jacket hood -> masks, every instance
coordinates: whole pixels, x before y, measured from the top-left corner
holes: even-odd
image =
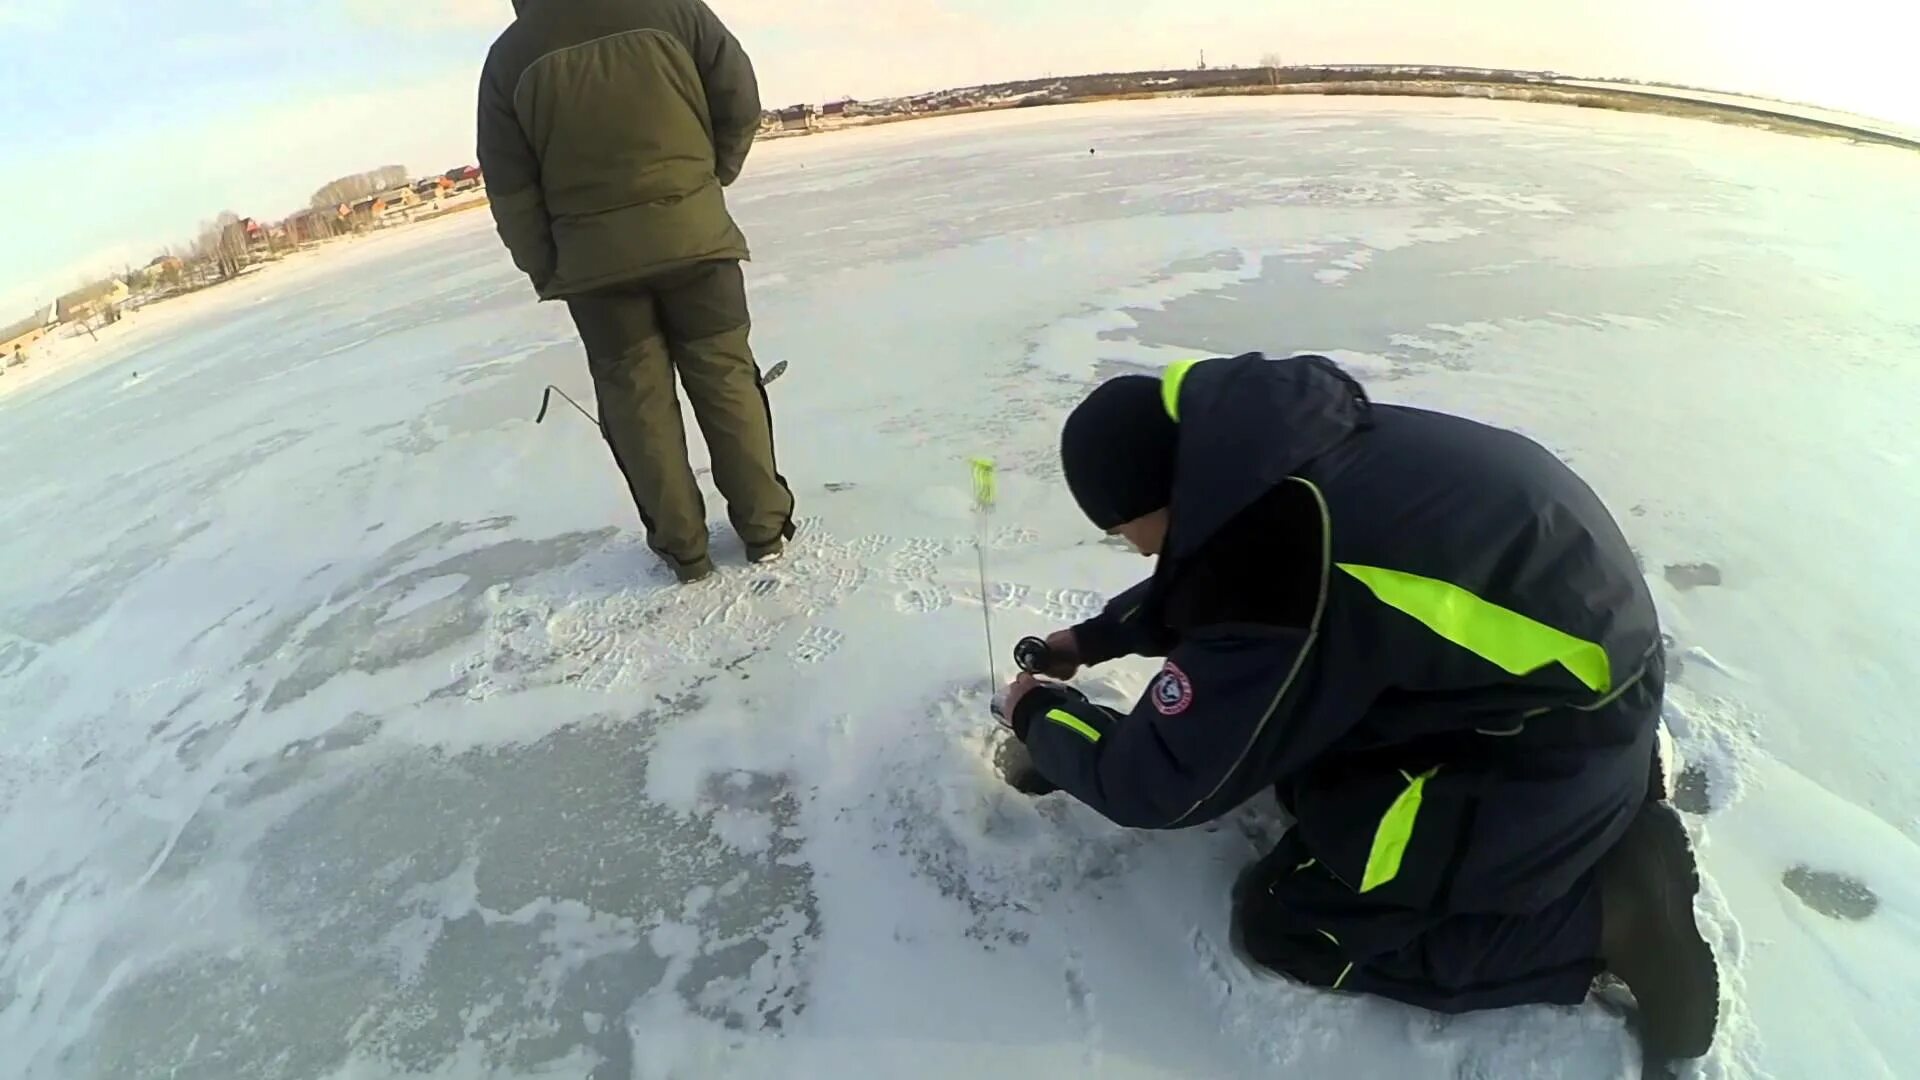
[[[1328,358],[1311,354],[1273,361],[1258,352],[1195,364],[1180,380],[1175,391],[1180,431],[1172,505],[1173,528],[1168,551],[1175,560],[1190,554],[1271,489],[1354,434],[1371,426],[1371,405],[1361,385]]]

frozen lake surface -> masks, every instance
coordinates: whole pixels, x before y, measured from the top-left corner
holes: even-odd
[[[243,280],[193,316],[0,401],[0,1075],[35,1078],[939,1076],[943,1075],[1633,1077],[1639,1059],[1618,1018],[1601,1005],[1446,1018],[1254,977],[1227,952],[1227,887],[1276,825],[1259,807],[1187,833],[1125,833],[1059,796],[1029,801],[996,782],[980,606],[992,605],[1000,644],[1082,618],[1146,567],[1091,535],[1060,482],[1054,447],[1063,413],[1101,376],[1208,353],[1328,351],[1387,399],[1457,411],[1524,430],[1568,458],[1614,508],[1640,553],[1674,643],[1668,721],[1688,764],[1680,790],[1709,881],[1699,912],[1722,956],[1728,1000],[1706,1077],[1910,1076],[1920,1055],[1920,731],[1911,713],[1920,674],[1920,305],[1920,155],[1675,120],[1515,104],[1278,99],[1132,103],[918,123],[765,146],[732,196],[758,256],[750,271],[761,358],[793,364],[773,391],[783,468],[799,491],[805,530],[786,562],[749,571],[721,525],[718,578],[681,591],[652,560],[598,433],[568,409],[530,423],[547,382],[591,400],[583,357],[562,307],[536,305],[480,214],[439,222]],[[967,458],[985,453],[1004,471],[985,597],[975,579]],[[1085,684],[1112,701],[1139,691],[1149,670],[1124,665]]]

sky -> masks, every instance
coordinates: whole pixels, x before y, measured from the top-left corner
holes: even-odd
[[[398,163],[421,175],[472,162],[475,78],[490,41],[512,18],[510,0],[0,0],[0,204],[15,208],[0,236],[0,325],[103,271],[142,263],[222,210],[272,220],[304,205],[310,193],[335,176]],[[767,105],[851,96],[872,97],[1022,77],[1193,65],[1205,49],[1209,63],[1251,65],[1272,52],[1288,63],[1414,62],[1556,70],[1569,74],[1657,79],[1774,96],[1858,112],[1920,128],[1920,81],[1911,77],[1920,13],[1895,0],[1838,0],[1769,8],[1748,0],[1456,0],[1444,5],[1398,0],[949,0],[710,0],[755,58]]]

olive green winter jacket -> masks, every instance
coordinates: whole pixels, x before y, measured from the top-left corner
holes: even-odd
[[[739,176],[761,118],[756,79],[750,61],[738,42],[702,0],[513,0],[518,19],[495,42],[483,70],[479,94],[478,151],[500,236],[543,299],[573,295],[705,260],[747,258],[747,244],[726,208],[721,188]]]

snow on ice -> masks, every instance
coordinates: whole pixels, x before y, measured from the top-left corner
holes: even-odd
[[[786,1075],[1633,1076],[1638,1057],[1617,1016],[1599,1004],[1451,1018],[1303,990],[1247,972],[1226,949],[1228,883],[1280,826],[1257,805],[1201,830],[1122,832],[1060,796],[1028,800],[996,781],[979,606],[990,604],[1001,644],[1084,617],[1145,569],[1078,520],[1053,459],[1058,420],[1097,378],[1202,353],[1329,351],[1389,399],[1460,411],[1527,431],[1570,459],[1621,515],[1663,608],[1677,673],[1667,718],[1686,765],[1679,787],[1709,881],[1699,911],[1727,971],[1721,1039],[1699,1076],[1898,1076],[1920,1057],[1920,808],[1911,689],[1920,679],[1916,489],[1920,348],[1907,254],[1920,249],[1920,160],[1891,151],[1650,117],[1486,103],[1281,100],[1133,103],[919,123],[766,146],[733,196],[752,240],[758,350],[794,367],[773,390],[783,458],[807,517],[786,561],[750,569],[721,529],[717,579],[679,590],[650,558],[598,434],[568,410],[532,425],[542,386],[592,392],[564,309],[535,305],[480,215],[438,222],[255,275],[0,400],[0,941],[0,1074],[38,1078],[684,1077]],[[986,595],[975,578],[966,459],[990,453],[1003,470]],[[1085,688],[1116,703],[1140,691],[1147,671],[1122,664]]]

